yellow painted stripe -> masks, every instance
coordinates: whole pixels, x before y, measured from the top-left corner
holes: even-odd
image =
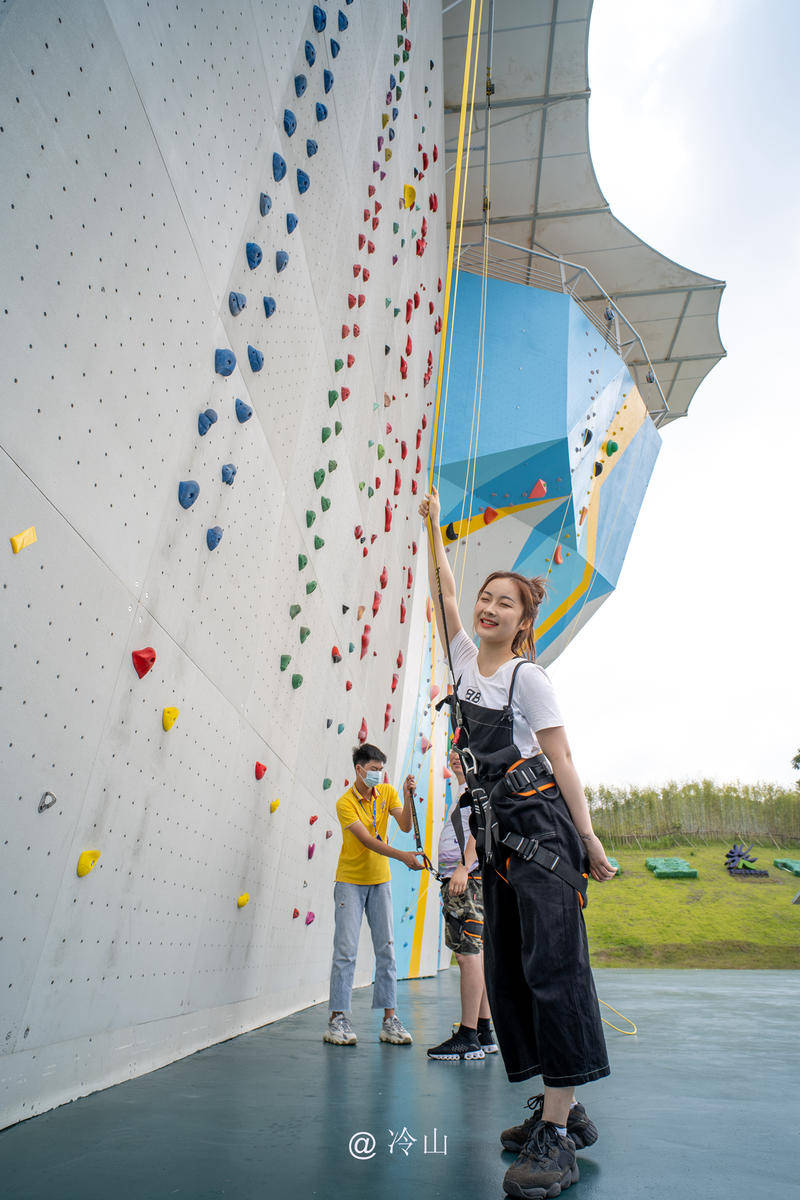
[[[570,498],[566,495],[559,497],[546,497],[540,500],[496,509],[498,516],[487,525],[481,512],[473,516],[468,520],[449,522],[441,527],[445,545],[454,545],[453,540],[448,540],[444,533],[451,523],[458,539],[483,530],[496,523],[496,520],[547,504],[559,504]]]

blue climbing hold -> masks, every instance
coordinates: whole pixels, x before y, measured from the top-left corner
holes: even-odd
[[[238,316],[245,307],[247,302],[244,294],[233,291],[229,292],[229,310],[233,316]]]
[[[224,377],[229,376],[235,368],[236,364],[236,359],[234,353],[229,349],[217,349],[215,352],[215,372]]]
[[[297,182],[298,190],[301,195],[307,191],[310,185],[310,180],[308,175],[302,170],[298,169],[297,172]]]
[[[263,352],[248,344],[248,356],[251,368],[254,373],[259,371],[263,368],[264,358]]]
[[[317,102],[315,108],[317,121],[321,122],[327,119],[328,113],[327,107],[320,102]]]
[[[306,40],[305,45],[305,57],[310,68],[314,65],[316,57],[316,51],[314,45],[310,41]]]
[[[396,86],[396,80],[394,75],[390,73],[389,82],[389,90],[393,90]]]
[[[331,37],[330,44],[332,57],[335,58],[337,57],[340,50],[340,45]]]
[[[394,107],[392,109],[392,118],[393,120],[397,120],[399,115],[399,111],[398,108]]]
[[[259,204],[260,212],[262,216],[266,216],[269,212],[272,205],[272,201],[270,197],[267,193],[262,192],[260,193]]]
[[[264,296],[263,300],[266,317],[268,318],[272,316],[276,310],[276,303],[273,297]]]
[[[288,137],[291,137],[295,132],[297,123],[295,114],[290,109],[285,109],[283,121],[284,129]]]
[[[190,508],[197,498],[199,494],[199,486],[197,482],[193,480],[179,482],[178,495],[179,502],[182,508],[186,509]]]
[[[306,149],[307,157],[312,157],[318,152],[318,143],[313,139],[306,139]]]
[[[293,213],[290,212],[286,214],[286,219],[287,233],[291,234],[297,226],[298,222],[297,216]]]
[[[302,74],[295,75],[294,84],[296,95],[299,99],[306,92],[307,82],[306,76]]]
[[[393,127],[389,127],[388,132],[388,137],[389,141],[394,140],[395,136],[395,131]]]
[[[208,529],[206,537],[207,545],[209,550],[212,551],[217,547],[222,537],[222,527],[216,526]]]
[[[326,68],[323,73],[324,89],[326,94],[330,92],[334,83],[334,77],[332,72]]]
[[[344,13],[339,9],[337,18],[338,24],[338,28],[340,32],[344,32],[348,27],[349,22]]]
[[[273,176],[276,182],[280,182],[285,176],[287,168],[286,163],[282,156],[276,152],[273,155]]]
[[[237,469],[234,464],[231,463],[222,465],[222,481],[228,485],[232,485]]]
[[[262,260],[262,251],[259,245],[253,242],[246,243],[246,255],[249,268],[252,270],[258,267]]]
[[[315,30],[319,33],[325,30],[327,17],[325,12],[320,6],[315,4],[313,7],[313,21]]]
[[[276,269],[278,273],[284,270],[288,263],[289,259],[288,253],[284,250],[278,250],[276,253]]]
[[[251,418],[253,412],[252,408],[240,399],[238,397],[235,402],[235,410],[237,419],[240,423],[244,423]]]
[[[211,426],[218,420],[218,416],[215,410],[209,408],[198,415],[198,432],[201,437],[205,435]]]

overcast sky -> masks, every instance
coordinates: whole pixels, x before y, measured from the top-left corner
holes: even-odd
[[[699,387],[686,418],[662,430],[663,444],[616,591],[551,668],[578,768],[586,783],[653,783],[701,777],[794,784],[791,757],[800,746],[800,503],[800,319],[796,297],[800,275],[798,128],[800,117],[798,6],[785,0],[670,0],[595,0],[590,36],[590,145],[599,183],[616,216],[648,243],[686,267],[728,281],[720,312],[720,332],[728,355]]]

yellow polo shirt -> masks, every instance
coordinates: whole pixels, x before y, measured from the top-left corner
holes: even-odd
[[[343,840],[335,877],[336,881],[365,885],[379,884],[391,881],[390,859],[369,849],[347,828],[357,821],[361,822],[370,834],[386,842],[389,812],[403,807],[396,789],[388,784],[381,784],[374,788],[369,797],[362,798],[353,786],[338,799],[336,809],[341,826]]]

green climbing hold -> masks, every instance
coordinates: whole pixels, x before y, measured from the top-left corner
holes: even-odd
[[[373,411],[377,411],[377,410],[379,407],[378,403],[376,402],[374,403],[373,404]]]
[[[329,407],[331,407],[335,404],[338,399],[338,391],[334,389],[330,389],[328,393],[328,397]]]
[[[401,248],[405,246],[405,238],[401,238],[401,244],[400,242]]]
[[[344,360],[337,358],[334,363],[334,368],[336,372],[340,371],[344,365]]]
[[[399,54],[395,53],[393,56],[393,61],[394,65],[398,64],[400,60],[400,58]]]
[[[293,674],[292,679],[292,686],[294,690],[298,689],[302,685],[303,681],[303,676],[299,674]]]
[[[297,604],[291,604],[289,610],[290,618],[293,619],[299,614],[301,610],[301,606]]]
[[[303,570],[307,564],[308,560],[306,556],[302,553],[298,555],[298,569]]]
[[[323,427],[321,434],[321,439],[323,444],[329,439],[332,434],[332,431],[330,427]]]
[[[393,233],[395,234],[399,233],[399,223],[397,222],[393,222]]]
[[[609,440],[606,444],[606,452],[609,457],[618,451],[619,447],[617,442],[613,440]]]
[[[349,653],[353,653],[355,649],[355,646],[353,642],[349,642]]]
[[[342,431],[343,427],[342,422],[337,420],[334,427],[335,432],[336,436],[340,435]]]
[[[400,82],[403,82],[405,78],[405,72],[401,69],[398,74],[398,78]]]
[[[402,58],[403,62],[408,62],[410,56],[409,51],[403,50],[402,54]],[[403,78],[403,72],[400,72],[400,77]],[[400,90],[398,87],[397,91],[399,92]]]
[[[332,783],[331,779],[326,777],[323,781],[323,790],[327,790],[331,787]]]
[[[331,506],[331,500],[326,497],[321,497],[321,506],[323,513],[329,510]]]
[[[394,315],[396,318],[399,314],[401,310],[399,308],[395,308],[394,311]]]
[[[307,528],[310,528],[313,524],[316,518],[316,513],[312,510],[306,510],[306,520]]]
[[[324,468],[320,468],[314,471],[314,480],[316,488],[319,489],[324,481],[325,476],[325,472]]]
[[[300,628],[300,641],[302,645],[310,635],[310,629],[304,626]]]
[[[359,490],[363,491],[366,485],[365,481],[360,481],[358,487],[359,485]]]
[[[332,459],[328,461],[328,472],[331,473],[337,469],[337,461]]]
[[[407,19],[405,15],[401,14],[400,20],[400,24],[401,30],[406,30],[407,26]]]
[[[306,593],[310,594],[314,592],[317,586],[317,581],[310,581],[306,586]]]
[[[417,236],[417,231],[414,229],[412,229],[411,234],[412,239],[415,239]]]
[[[291,661],[291,656],[285,654],[281,656],[280,663],[280,668],[281,672],[285,671]]]
[[[385,300],[385,308],[387,308],[388,309],[391,305],[391,297],[386,297]]]
[[[385,449],[382,444],[378,444],[377,449],[377,455],[379,460],[383,458],[385,454]]]
[[[398,47],[402,47],[404,43],[404,39],[401,35],[397,35],[397,45]]]
[[[374,446],[374,440],[370,439],[369,441],[368,439],[368,445],[370,448]]]
[[[368,488],[368,498],[372,498],[374,494],[374,489],[371,485]]]
[[[318,550],[324,547],[325,544],[324,539],[315,534],[314,539],[314,547]]]
[[[343,732],[345,727],[344,724],[339,724],[337,728],[337,732],[340,736],[342,732]]]

